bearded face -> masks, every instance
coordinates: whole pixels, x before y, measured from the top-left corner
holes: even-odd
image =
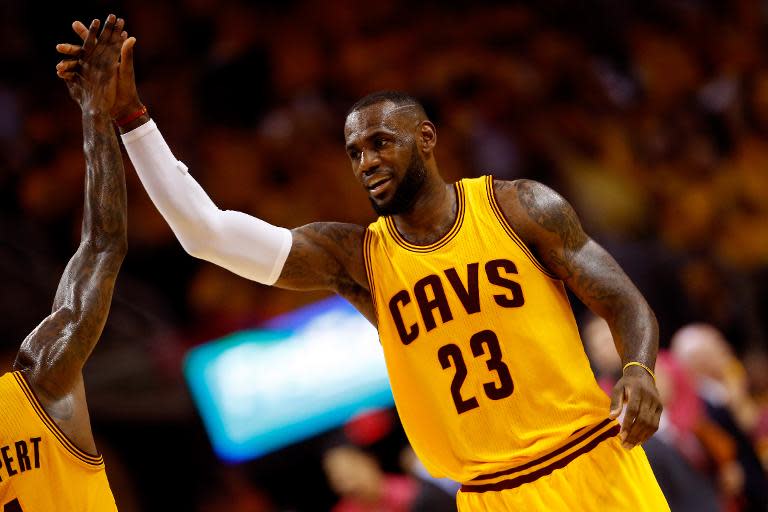
[[[411,148],[411,156],[409,163],[401,180],[387,201],[377,202],[373,197],[369,196],[372,207],[378,216],[388,216],[408,213],[412,208],[425,181],[427,173],[426,167],[424,161],[417,148],[414,142]]]

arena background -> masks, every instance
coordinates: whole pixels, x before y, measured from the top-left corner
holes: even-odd
[[[125,18],[128,32],[137,38],[136,63],[140,95],[171,146],[221,208],[241,210],[289,228],[320,219],[367,223],[374,218],[363,191],[352,177],[343,148],[343,115],[356,98],[377,89],[404,89],[423,100],[438,129],[438,162],[446,180],[491,173],[502,179],[531,178],[552,186],[572,202],[590,233],[613,253],[648,298],[660,321],[662,347],[679,327],[696,320],[721,329],[748,369],[759,366],[765,339],[768,285],[768,110],[767,3],[758,1],[539,1],[528,4],[333,0],[267,4],[214,0],[41,3],[7,0],[0,4],[0,198],[0,329],[5,370],[24,336],[48,313],[58,278],[78,239],[82,200],[83,158],[79,110],[55,75],[56,42],[75,40],[69,24],[113,12]],[[152,205],[126,159],[129,194],[129,252],[120,277],[108,326],[85,371],[93,427],[121,510],[328,510],[336,500],[324,477],[319,456],[337,432],[314,439],[250,463],[229,466],[216,460],[184,383],[180,366],[188,348],[324,297],[269,289],[187,256]],[[365,449],[376,454],[386,470],[396,471],[404,437],[392,411],[385,415],[389,433]],[[584,308],[574,301],[580,319]]]

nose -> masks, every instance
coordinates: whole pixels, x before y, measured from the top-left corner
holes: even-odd
[[[364,174],[368,174],[376,170],[380,164],[380,160],[378,152],[366,149],[361,152],[360,161],[359,171]]]

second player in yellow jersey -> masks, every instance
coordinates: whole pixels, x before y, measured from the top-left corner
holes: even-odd
[[[46,412],[21,372],[11,372],[0,377],[0,409],[4,412],[0,419],[0,504],[5,512],[85,511],[108,512],[117,510],[108,482],[103,460],[100,455],[86,453],[74,444]]]
[[[13,365],[15,371],[0,376],[0,509],[4,512],[115,512],[117,508],[109,486],[102,457],[98,454],[86,402],[83,367],[99,339],[108,316],[115,282],[127,248],[127,222],[125,181],[120,150],[109,114],[115,100],[109,96],[109,87],[121,50],[130,47],[122,20],[110,14],[100,31],[100,21],[94,20],[88,28],[78,22],[73,27],[84,32],[85,46],[66,65],[64,76],[71,96],[81,107],[85,158],[85,193],[80,243],[60,278],[50,312],[22,342]]]

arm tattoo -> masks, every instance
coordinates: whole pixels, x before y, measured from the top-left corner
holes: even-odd
[[[537,195],[536,188],[542,189],[543,187],[528,180],[520,180],[515,183],[519,200],[531,218],[548,231],[556,234],[562,239],[564,249],[572,251],[578,249],[583,243],[585,236],[578,220],[571,207],[560,197],[555,198],[553,193],[548,197],[542,197],[541,192]]]
[[[30,369],[33,379],[51,396],[67,394],[100,336],[107,318],[115,281],[126,250],[126,192],[121,152],[109,117],[83,114],[84,147],[86,167],[84,210],[80,245],[66,267],[58,286],[51,313],[24,341],[16,361],[15,367]]]
[[[574,210],[564,199],[549,189],[535,182],[528,180],[519,180],[514,183],[519,201],[529,217],[548,232],[554,235],[555,241],[542,251],[538,248],[554,273],[595,301],[605,301],[615,298],[619,291],[609,282],[592,279],[593,272],[610,274],[621,270],[612,258],[600,258],[596,260],[583,260],[581,251],[592,242],[584,231]]]
[[[545,186],[529,180],[519,180],[507,186],[514,186],[520,207],[534,224],[533,229],[525,229],[529,234],[527,240],[539,253],[548,268],[566,282],[572,291],[593,311],[607,320],[615,339],[619,353],[624,361],[633,360],[642,362],[652,367],[655,360],[658,343],[658,329],[655,317],[642,295],[613,258],[584,232],[576,214],[571,206],[560,196]]]
[[[359,225],[327,222],[309,224],[292,230],[293,244],[280,277],[275,284],[279,287],[296,290],[327,290],[335,292],[348,300],[375,325],[375,317],[363,260],[363,240],[365,228]]]
[[[280,277],[276,284],[281,287],[304,290],[317,289],[327,289],[338,292],[337,287],[354,282],[361,284],[365,282],[357,278],[357,267],[362,265],[362,240],[364,228],[352,224],[321,222],[306,225],[292,230],[293,244]]]

